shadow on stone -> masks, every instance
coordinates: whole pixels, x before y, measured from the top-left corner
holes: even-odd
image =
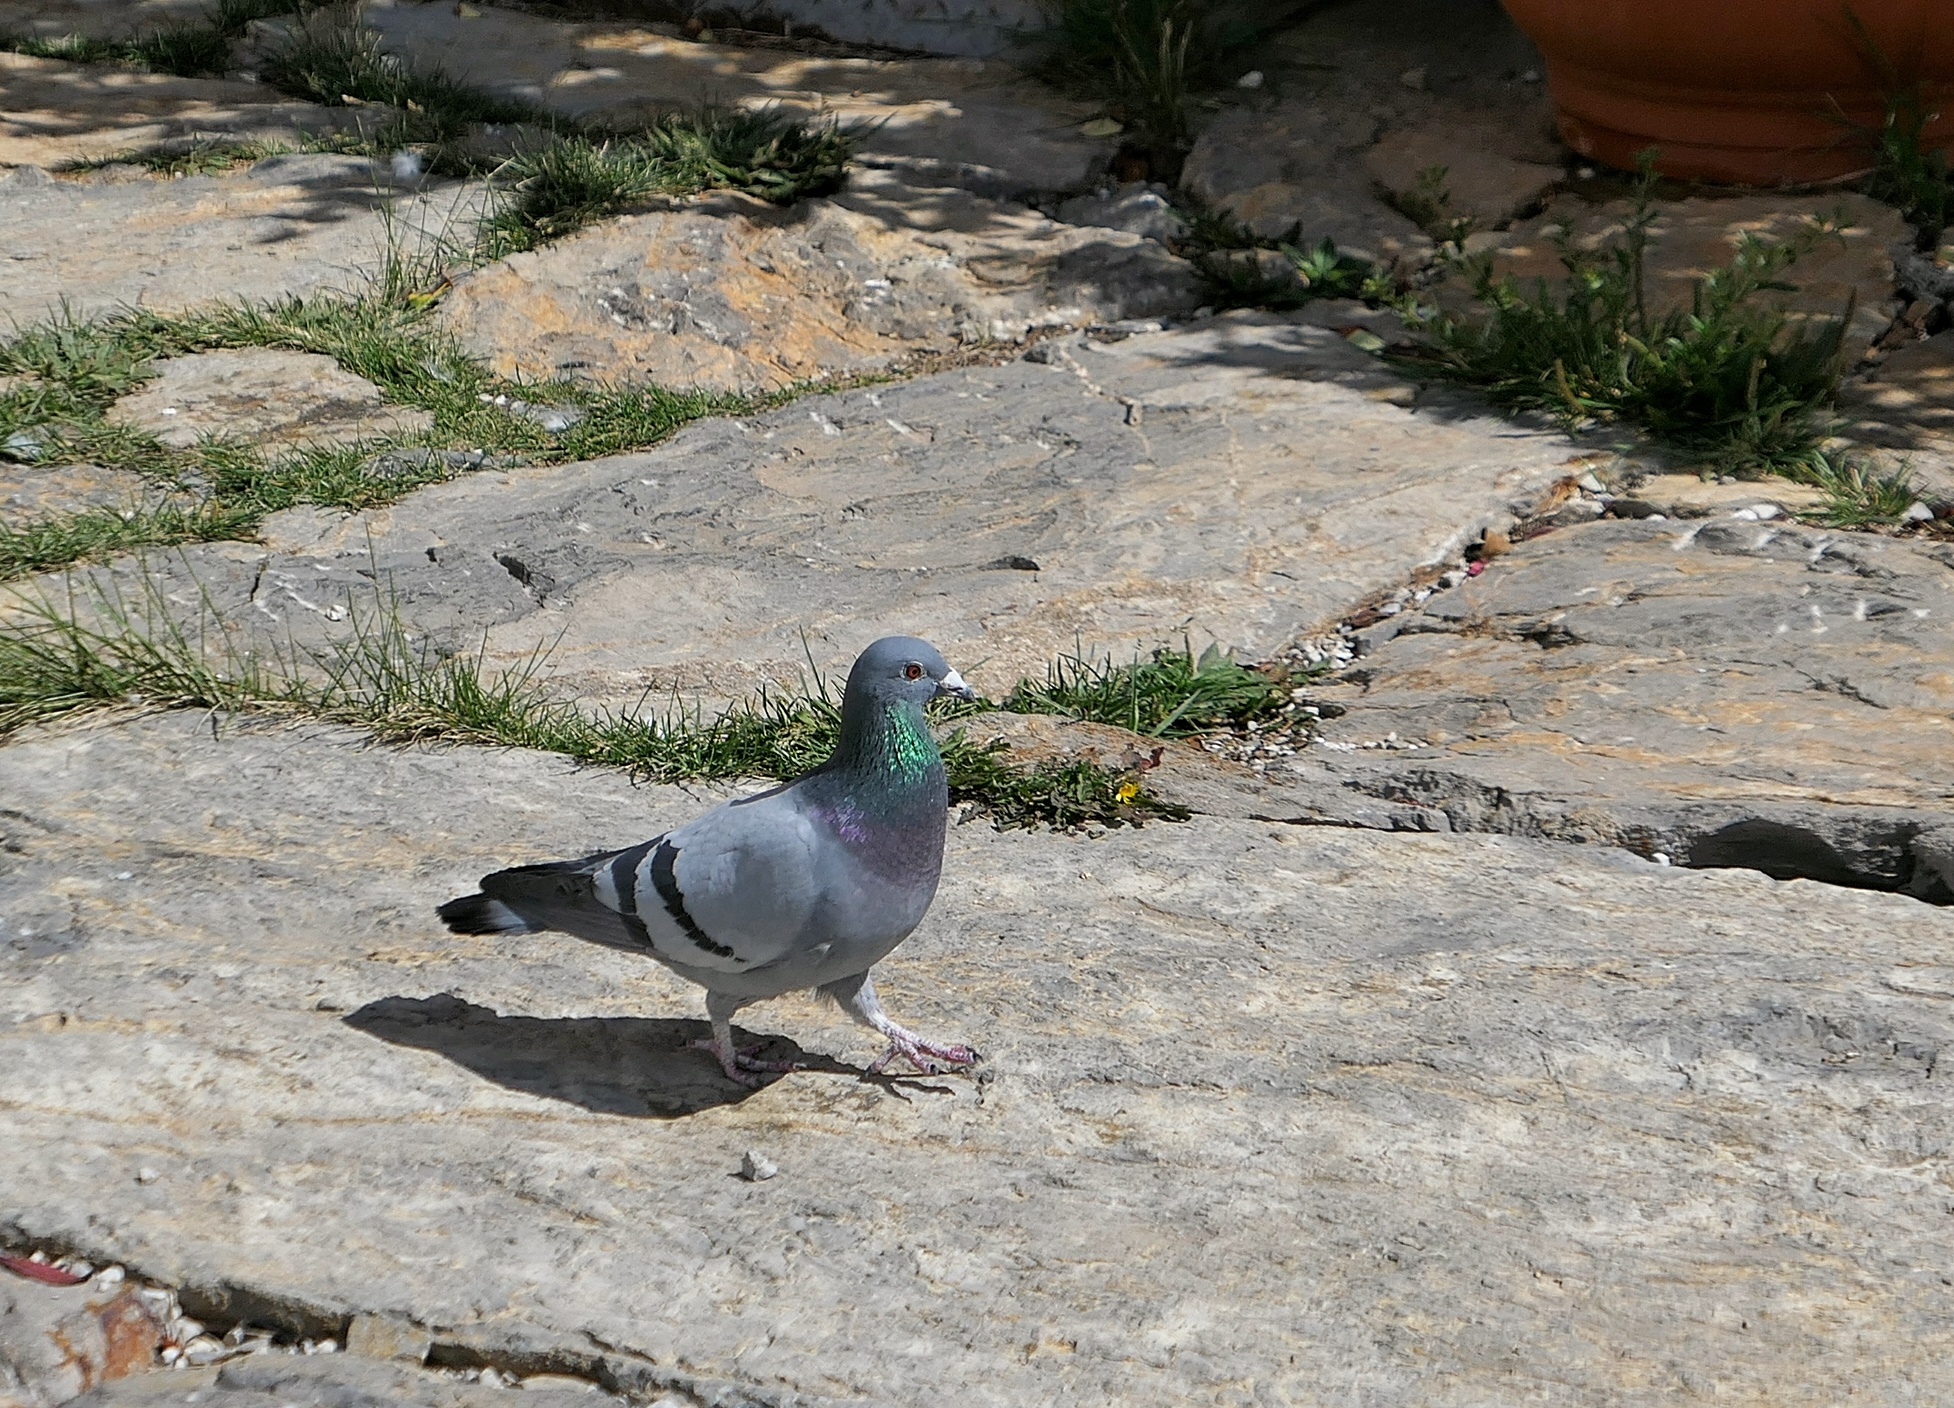
[[[687,1042],[709,1035],[704,1021],[666,1018],[543,1018],[504,1015],[445,993],[423,998],[395,996],[374,1001],[343,1018],[347,1025],[394,1045],[429,1050],[507,1088],[575,1104],[594,1112],[632,1117],[674,1118],[741,1101],[753,1092],[727,1081],[708,1054],[687,1049]],[[786,1037],[767,1040],[766,1058],[804,1061],[808,1070],[860,1075],[856,1068],[804,1052]],[[736,1027],[736,1038],[752,1039]]]

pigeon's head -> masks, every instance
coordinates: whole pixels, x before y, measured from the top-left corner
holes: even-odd
[[[975,698],[975,693],[932,645],[918,638],[897,636],[880,639],[865,650],[851,668],[846,693],[853,697],[871,696],[888,702],[907,701],[920,704],[945,695],[966,699]]]

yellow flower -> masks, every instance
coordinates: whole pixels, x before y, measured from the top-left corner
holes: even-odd
[[[1132,801],[1138,794],[1141,789],[1139,783],[1129,780],[1121,785],[1116,791],[1115,799],[1118,804],[1126,804]]]

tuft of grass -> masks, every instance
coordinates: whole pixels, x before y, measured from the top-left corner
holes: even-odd
[[[1654,176],[1646,169],[1637,205],[1622,234],[1601,251],[1584,254],[1563,234],[1560,257],[1570,279],[1558,296],[1541,280],[1533,294],[1522,293],[1515,280],[1493,278],[1490,260],[1478,262],[1474,290],[1491,315],[1470,323],[1405,307],[1408,322],[1431,335],[1431,346],[1403,359],[1410,365],[1481,388],[1502,407],[1545,411],[1571,426],[1600,421],[1627,421],[1725,471],[1741,474],[1794,471],[1813,455],[1843,368],[1843,334],[1849,316],[1808,325],[1756,301],[1761,293],[1796,289],[1783,276],[1802,256],[1837,234],[1837,224],[1820,222],[1791,240],[1774,245],[1747,234],[1728,265],[1699,280],[1690,308],[1652,319],[1645,307],[1644,276],[1648,229],[1657,216],[1648,194]]]
[[[1233,80],[1260,36],[1274,28],[1301,5],[1292,0],[1259,0],[1255,3],[1216,4],[1205,0],[1045,0],[1046,26],[1027,38],[1034,52],[1033,70],[1048,81],[1099,102],[1128,129],[1127,148],[1145,154],[1156,178],[1176,180],[1191,138],[1191,109],[1196,96]]]
[[[210,504],[192,505],[162,503],[121,509],[95,508],[50,520],[13,526],[0,522],[0,581],[55,570],[83,560],[98,560],[142,548],[235,537],[255,526],[258,515],[247,510]]]
[[[496,171],[497,182],[507,193],[483,228],[484,252],[490,257],[533,247],[572,232],[656,194],[679,194],[719,188],[739,190],[782,205],[839,188],[860,132],[831,120],[813,124],[776,109],[750,110],[708,106],[694,112],[662,116],[640,133],[603,140],[582,132],[559,133],[534,150],[517,154]]]
[[[105,40],[74,34],[57,37],[11,36],[0,40],[0,47],[32,56],[84,63],[128,63],[159,72],[188,77],[221,72],[229,67],[231,44],[256,20],[299,12],[305,0],[219,0],[198,20],[173,23],[126,40]]]
[[[415,67],[383,52],[380,34],[362,25],[356,10],[334,8],[307,15],[288,40],[267,57],[261,77],[285,92],[329,106],[385,105],[399,110],[396,146],[408,141],[448,141],[460,138],[471,123],[530,123],[548,127],[556,120],[549,110],[527,101],[500,97],[458,80],[440,68]]]
[[[1921,494],[1906,467],[1881,474],[1866,461],[1854,456],[1835,457],[1816,453],[1809,459],[1804,473],[1795,476],[1820,488],[1827,497],[1819,518],[1829,527],[1860,528],[1898,523]]]
[[[1211,645],[1197,657],[1185,643],[1181,650],[1157,649],[1149,658],[1118,665],[1077,654],[1051,662],[1044,682],[1020,681],[1003,702],[1004,709],[1020,713],[1042,713],[1113,725],[1150,737],[1181,738],[1244,725],[1277,712],[1288,701],[1284,688],[1269,675],[1238,665],[1219,645]]]
[[[31,57],[90,64],[133,60],[132,47],[129,42],[105,40],[79,34],[58,36],[9,35],[0,39],[0,48]]]
[[[711,720],[679,710],[652,718],[633,712],[588,713],[550,693],[542,678],[543,651],[509,672],[488,670],[481,654],[443,652],[425,637],[416,642],[389,601],[352,613],[349,634],[330,651],[263,656],[242,652],[206,611],[189,627],[151,591],[133,613],[121,598],[100,590],[80,596],[72,585],[65,597],[17,596],[0,623],[0,737],[31,723],[121,705],[285,714],[357,726],[389,741],[463,743],[540,749],[658,781],[793,778],[823,761],[839,737],[839,702],[818,675],[814,692],[764,695]],[[1186,811],[1153,798],[1134,776],[1079,761],[1019,769],[1002,760],[1000,745],[978,746],[959,729],[942,744],[953,800],[976,803],[1003,829],[1044,824],[1061,827],[1138,825],[1150,818],[1185,819]]]

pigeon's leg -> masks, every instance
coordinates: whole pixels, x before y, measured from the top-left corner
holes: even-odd
[[[900,1025],[887,1016],[880,1004],[870,976],[864,973],[825,985],[820,989],[857,1020],[879,1032],[891,1042],[890,1047],[870,1065],[869,1072],[879,1074],[899,1055],[921,1071],[934,1075],[950,1068],[972,1066],[978,1059],[978,1053],[968,1046],[935,1042]]]
[[[801,1063],[789,1061],[763,1061],[755,1059],[749,1054],[762,1048],[759,1044],[745,1048],[736,1048],[731,1035],[730,1020],[747,1001],[733,995],[708,991],[706,1005],[713,1036],[689,1043],[689,1048],[708,1052],[718,1059],[726,1075],[735,1082],[749,1088],[757,1088],[762,1082],[749,1072],[783,1073],[801,1069]]]

